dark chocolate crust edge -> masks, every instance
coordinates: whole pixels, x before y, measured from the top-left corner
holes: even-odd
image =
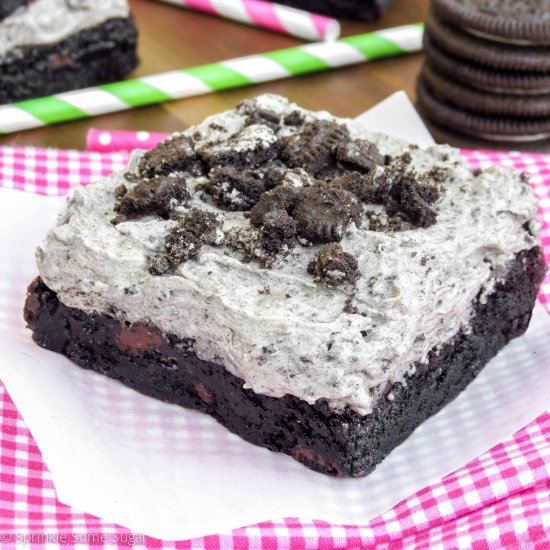
[[[139,60],[136,53],[137,31],[132,17],[124,19],[112,19],[93,28],[78,32],[59,43],[46,46],[34,46],[15,48],[0,60],[0,104],[29,99],[87,87],[119,80],[125,76],[137,66]]]
[[[505,278],[487,298],[486,304],[476,300],[470,333],[457,335],[437,352],[431,352],[428,364],[417,364],[415,374],[409,377],[405,386],[397,382],[391,389],[393,400],[382,397],[371,414],[361,417],[349,409],[334,414],[322,400],[311,406],[293,395],[275,399],[243,388],[243,382],[220,365],[200,360],[193,351],[193,341],[162,334],[153,326],[132,325],[103,314],[90,314],[65,306],[38,277],[29,286],[24,318],[40,346],[63,354],[82,367],[102,373],[152,397],[205,412],[247,441],[291,456],[314,470],[331,475],[359,477],[367,475],[421,423],[457,396],[476,376],[490,359],[512,339],[524,333],[528,326],[539,286],[546,270],[542,249],[536,247],[516,255]]]

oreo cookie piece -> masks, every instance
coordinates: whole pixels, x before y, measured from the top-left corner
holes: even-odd
[[[157,176],[168,175],[177,172],[182,172],[190,168],[198,175],[201,171],[200,160],[195,151],[193,140],[188,136],[171,136],[143,155],[138,165],[139,175],[144,178],[152,178]]]
[[[460,58],[449,54],[435,45],[426,32],[424,39],[424,47],[426,54],[426,61],[429,66],[451,79],[458,81],[477,89],[497,93],[504,93],[520,95],[545,94],[550,93],[550,71],[546,73],[540,72],[531,72],[500,70],[495,70]]]
[[[360,276],[358,269],[358,263],[354,256],[344,251],[339,243],[331,243],[324,246],[318,253],[315,259],[308,266],[308,273],[312,274],[317,282],[323,282],[328,286],[335,287],[347,283],[354,284]]]
[[[310,187],[301,189],[295,206],[292,215],[297,224],[297,231],[299,236],[315,244],[335,242],[341,241],[348,225],[352,221],[358,224],[361,212],[361,204],[354,194],[342,188],[332,186],[325,182]]]
[[[432,5],[438,16],[473,33],[478,33],[495,40],[523,42],[529,44],[550,44],[550,0],[433,0]]]
[[[473,35],[443,21],[432,13],[428,17],[426,23],[426,34],[435,47],[440,48],[456,57],[493,69],[545,73],[550,72],[550,56],[547,48],[532,46],[493,42]]]
[[[497,141],[538,141],[550,137],[550,116],[546,117],[532,118],[504,117],[500,115],[486,115],[463,110],[443,100],[434,93],[421,75],[417,83],[417,92],[418,106],[421,114],[434,123],[445,128],[451,128],[464,134]]]
[[[302,168],[307,172],[315,177],[319,177],[328,170],[336,168],[336,149],[350,140],[348,128],[336,122],[328,120],[316,120],[304,124],[299,132],[281,140],[282,144],[281,157],[289,166]]]
[[[475,112],[485,115],[503,115],[521,118],[541,118],[550,117],[550,94],[526,96],[528,97],[506,94],[495,94],[478,90],[456,82],[443,76],[425,63],[421,73],[421,77],[435,95],[446,102],[457,107],[468,111]]]

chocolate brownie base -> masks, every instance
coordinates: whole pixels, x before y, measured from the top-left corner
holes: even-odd
[[[30,284],[25,309],[25,318],[36,342],[43,347],[63,354],[84,368],[102,373],[152,397],[208,413],[229,429],[249,442],[289,455],[312,469],[331,475],[361,477],[369,473],[422,422],[458,395],[476,376],[487,362],[511,339],[524,333],[529,323],[538,288],[546,269],[542,250],[537,247],[519,254],[512,263],[506,277],[484,303],[476,301],[469,334],[458,334],[437,353],[431,353],[428,364],[417,364],[415,374],[409,377],[405,385],[399,383],[391,387],[392,399],[382,397],[371,414],[362,417],[349,409],[334,414],[323,400],[311,405],[293,395],[275,399],[243,388],[243,382],[220,365],[200,360],[193,351],[193,341],[162,334],[153,326],[131,325],[102,314],[90,314],[65,306],[38,277]]]
[[[279,3],[302,9],[335,17],[339,17],[351,19],[360,19],[368,21],[373,21],[381,17],[393,3],[394,0],[291,0],[279,0]]]
[[[91,86],[121,79],[137,66],[138,60],[136,52],[137,32],[133,18],[110,20],[96,27],[76,33],[62,42],[49,46],[37,46],[17,48],[11,51],[0,63],[0,104],[23,100]]]

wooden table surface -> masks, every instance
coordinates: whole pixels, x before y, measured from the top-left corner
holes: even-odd
[[[159,131],[176,131],[201,121],[205,116],[231,108],[243,98],[266,92],[282,94],[306,108],[327,110],[336,115],[353,117],[397,90],[405,90],[414,98],[415,81],[422,61],[422,54],[413,54],[331,71],[178,101],[19,133],[0,138],[0,144],[48,146],[84,149],[86,132],[89,127]],[[206,15],[181,9],[152,0],[129,0],[140,31],[139,54],[142,61],[134,75],[138,76],[199,65],[239,56],[263,52],[302,44],[299,40]],[[394,7],[375,25],[349,21],[343,24],[343,36],[377,29],[422,21],[427,11],[428,0],[396,0]]]

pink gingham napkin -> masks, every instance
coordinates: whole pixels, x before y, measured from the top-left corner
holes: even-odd
[[[0,548],[14,547],[17,542],[30,543],[33,548],[63,547],[74,548],[83,543],[96,548],[157,548],[256,549],[415,548],[471,548],[478,549],[523,548],[550,549],[550,413],[545,413],[512,437],[441,481],[414,494],[384,514],[364,525],[346,526],[304,519],[291,518],[241,528],[224,535],[214,535],[191,541],[170,542],[144,537],[64,505],[57,501],[51,478],[32,436],[4,388],[0,386]],[[86,184],[123,167],[129,154],[120,152],[82,152],[47,149],[2,147],[0,151],[0,186],[51,196],[64,196],[73,187]],[[475,168],[497,164],[526,171],[540,202],[540,216],[543,223],[542,242],[550,262],[550,155],[509,153],[485,151],[462,151],[468,162]],[[550,311],[550,277],[546,278],[539,298]]]

